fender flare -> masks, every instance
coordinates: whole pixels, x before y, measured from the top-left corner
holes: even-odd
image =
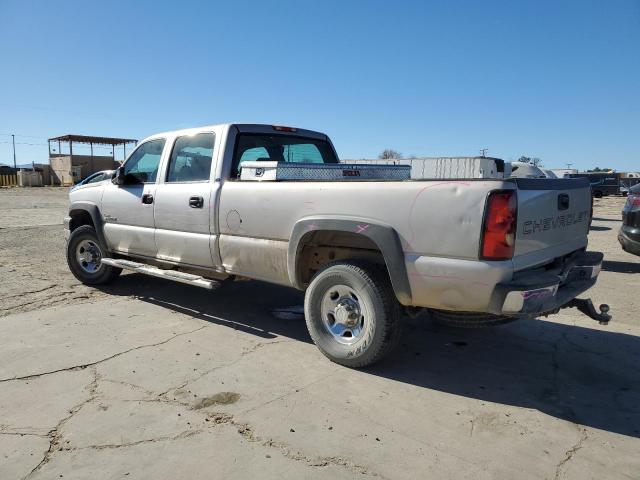
[[[299,289],[305,288],[296,267],[306,237],[314,232],[321,231],[340,231],[354,233],[370,239],[380,250],[384,259],[396,297],[402,305],[411,305],[411,290],[406,267],[404,255],[400,239],[397,233],[391,226],[373,223],[369,220],[324,218],[318,217],[300,219],[294,226],[288,248],[287,264],[288,274],[292,285]]]
[[[70,204],[69,209],[69,216],[72,216],[74,211],[83,211],[88,213],[91,218],[99,240],[104,247],[108,249],[106,240],[104,236],[103,228],[104,224],[102,217],[97,205],[91,202],[77,201]]]

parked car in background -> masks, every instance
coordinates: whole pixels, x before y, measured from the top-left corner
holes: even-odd
[[[588,178],[590,182],[593,197],[598,198],[602,198],[603,196],[616,195],[620,194],[620,182],[618,174],[614,172],[603,173],[599,172],[583,172],[585,173],[570,174],[568,178]]]
[[[113,177],[114,170],[104,170],[106,171],[101,171],[91,174],[73,186],[71,190],[81,187],[89,185],[93,185],[105,180],[109,180]]]
[[[640,183],[640,178],[634,175],[638,174],[631,173],[624,176],[622,176],[619,181],[620,181],[620,191],[621,195],[626,196],[629,194],[629,190],[636,185]]]
[[[622,218],[623,224],[619,232],[618,239],[624,251],[640,256],[640,184],[637,184],[630,188],[626,203],[622,212]]]
[[[506,176],[513,178],[548,178],[544,171],[535,165],[528,163],[515,161],[517,162],[510,162],[511,170],[506,172]]]

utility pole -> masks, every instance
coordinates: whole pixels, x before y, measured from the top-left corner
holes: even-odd
[[[14,165],[14,169],[17,169],[16,162],[15,142],[15,136],[14,134],[10,135],[12,136],[13,154]]]

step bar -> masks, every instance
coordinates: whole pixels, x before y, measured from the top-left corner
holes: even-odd
[[[148,275],[174,281],[211,290],[220,282],[213,280],[206,279],[200,276],[173,270],[167,270],[146,264],[135,262],[129,260],[108,258],[102,258],[101,263],[107,265]]]

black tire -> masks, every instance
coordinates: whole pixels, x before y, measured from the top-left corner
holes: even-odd
[[[94,272],[89,272],[78,259],[77,249],[82,242],[89,242],[92,246],[96,248],[100,258],[108,258],[109,256],[105,247],[99,240],[93,227],[89,225],[83,225],[72,231],[67,244],[67,262],[70,270],[77,279],[84,284],[91,285],[99,285],[106,284],[114,280],[121,273],[122,269],[110,266],[97,262],[99,264]]]
[[[603,192],[598,190],[597,190],[593,192],[593,196],[596,198],[602,198],[603,196]]]
[[[429,313],[431,317],[436,323],[450,327],[461,328],[480,328],[497,326],[515,321],[517,317],[500,316],[483,313],[458,312],[437,310],[430,309]]]
[[[390,352],[397,344],[401,335],[401,313],[400,306],[395,297],[386,269],[377,265],[353,261],[338,261],[328,265],[315,275],[306,291],[304,308],[307,327],[313,341],[323,354],[332,361],[341,365],[353,368],[361,368],[377,362]],[[361,334],[353,337],[352,344],[339,343],[341,340],[349,341],[349,337],[339,337],[329,331],[329,320],[323,316],[323,301],[333,296],[338,291],[332,291],[335,287],[339,289],[345,287],[352,290],[359,310],[362,314],[358,322],[361,326]],[[335,311],[334,324],[341,324],[336,319],[339,306]],[[340,305],[343,300],[341,296],[336,303]]]

